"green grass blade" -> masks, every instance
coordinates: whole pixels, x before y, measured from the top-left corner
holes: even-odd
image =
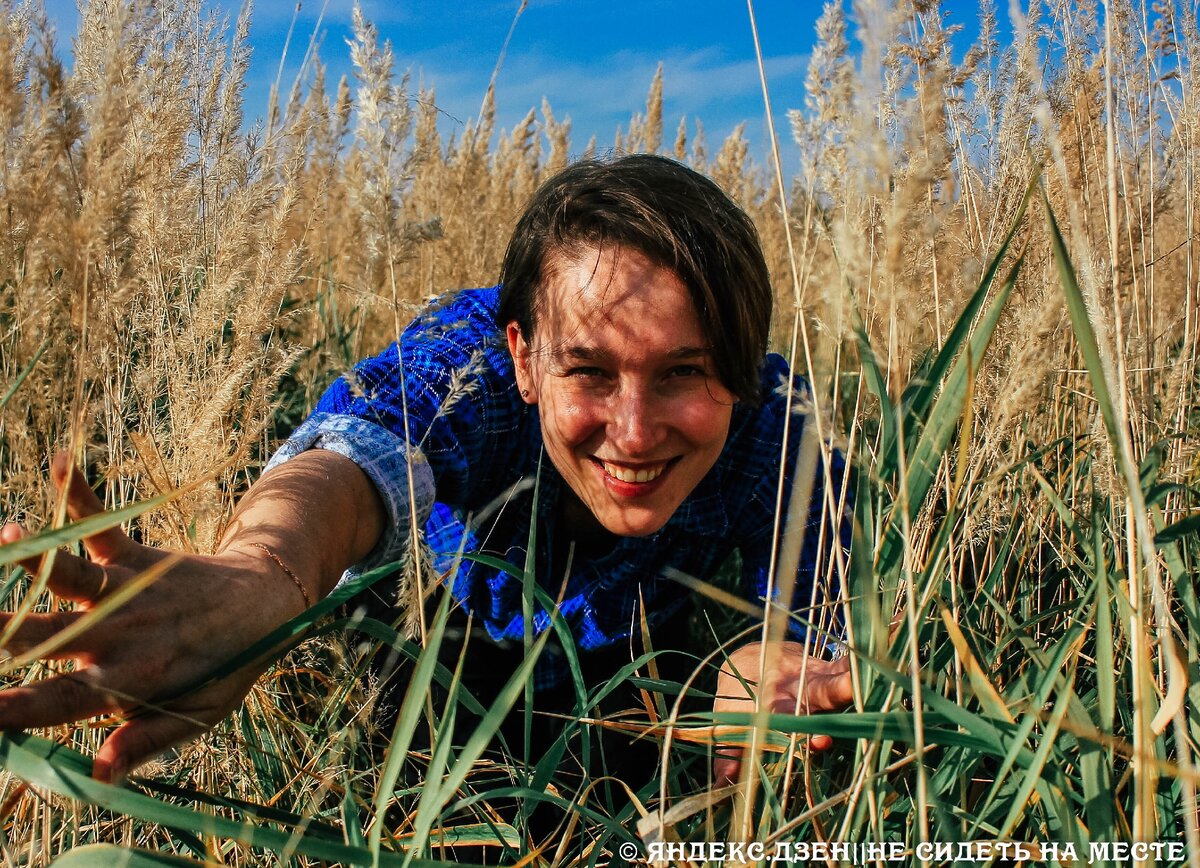
[[[1078,524],[1073,513],[1063,500],[1056,489],[1036,467],[1031,467],[1030,471],[1041,489],[1043,494],[1054,509],[1063,527],[1070,531],[1072,537],[1078,541],[1083,538]]]
[[[353,783],[349,774],[343,774],[343,785],[344,791],[340,809],[345,842],[349,845],[360,848],[366,848],[368,843],[364,837],[358,805],[354,794]]]
[[[558,611],[556,603],[542,588],[534,586],[534,594],[539,604],[550,614],[551,624],[567,661],[576,700],[575,711],[578,718],[587,714],[587,687],[583,676],[576,643],[565,620]],[[578,728],[576,721],[568,721],[553,743],[545,749],[542,757],[537,764],[529,786],[534,790],[540,791],[550,784],[566,751],[568,742]],[[591,750],[590,739],[584,738],[580,747],[583,767],[590,768]]]
[[[1023,220],[1041,177],[1040,170],[1035,172],[1027,187],[1006,235],[984,272],[977,289],[971,296],[940,350],[923,376],[917,378],[906,388],[902,400],[906,430],[915,431],[920,427],[954,359],[967,340],[972,326],[987,296]]]
[[[1055,685],[1060,686],[1060,703],[1069,708],[1069,700],[1062,693],[1069,693],[1069,686],[1060,685],[1061,677],[1060,668],[1078,638],[1081,628],[1075,625],[1057,645],[1054,653],[1042,667],[1042,677],[1034,688],[1034,695],[1028,699],[1028,710],[1016,724],[1016,737],[1014,745],[1005,756],[994,776],[994,782],[988,797],[979,813],[980,818],[986,815],[987,810],[1005,789],[1005,782],[1009,774],[1020,758],[1023,774],[1018,790],[1023,791],[1028,778],[1037,776],[1029,769],[1045,767],[1045,757],[1039,758],[1041,752],[1030,753],[1026,748],[1024,758],[1019,757],[1018,747],[1023,749],[1035,726],[1042,722],[1042,709]],[[968,838],[978,833],[978,825],[968,832]],[[1044,746],[1047,733],[1043,733],[1038,743]],[[1033,781],[1030,786],[1037,786],[1038,781]]]
[[[0,586],[0,608],[6,607],[9,603],[9,598],[13,591],[21,580],[30,575],[22,567],[16,566],[8,577]]]
[[[786,736],[823,734],[846,739],[891,740],[907,744],[915,744],[916,716],[909,711],[890,711],[803,715],[769,714],[766,719],[766,731],[776,734],[774,743],[781,747],[787,744]],[[994,738],[963,730],[945,714],[926,711],[924,715],[924,743],[964,747],[995,756],[1003,756],[1003,748]],[[722,741],[731,744],[749,743],[749,730],[760,718],[750,712],[721,712],[696,715],[698,719],[711,721],[718,725],[745,727],[745,732],[732,732],[722,736]],[[1015,730],[1012,726],[1005,724],[1006,729]]]
[[[133,781],[137,786],[154,794],[195,802],[220,809],[225,813],[236,817],[240,815],[255,821],[267,821],[278,825],[295,826],[304,826],[307,835],[322,837],[334,842],[342,842],[344,837],[341,830],[332,825],[271,806],[254,803],[228,796],[173,785],[154,779],[134,777]],[[205,852],[200,846],[200,853]]]
[[[415,663],[421,658],[423,650],[419,645],[401,636],[395,628],[376,619],[353,616],[325,623],[310,634],[313,638],[349,629],[372,637],[403,654]],[[460,686],[458,693],[458,702],[466,707],[470,712],[480,715],[485,714],[485,708],[469,690]],[[448,689],[451,683],[453,675],[445,665],[439,661],[434,664],[433,679],[440,685]],[[307,635],[299,639],[297,643],[311,637]]]
[[[49,529],[4,545],[0,546],[0,567],[38,556],[51,550],[65,546],[82,539],[115,527],[177,499],[200,485],[204,480],[197,481],[173,491],[137,502],[116,510],[100,513],[78,521],[69,523],[59,528]]]
[[[237,713],[238,721],[242,734],[244,748],[249,753],[258,784],[259,792],[276,793],[286,784],[288,777],[280,760],[277,748],[268,730],[264,727],[255,727],[251,715],[249,706],[244,703]]]
[[[443,592],[436,615],[427,637],[427,644],[420,654],[397,714],[374,802],[374,817],[368,837],[368,848],[372,856],[372,867],[378,868],[382,854],[382,836],[387,809],[402,767],[408,758],[408,751],[423,711],[425,699],[433,676],[450,611],[451,593]]]
[[[1166,526],[1155,535],[1156,544],[1163,545],[1180,541],[1189,536],[1200,533],[1200,513],[1186,517]]]
[[[505,823],[474,823],[448,826],[430,833],[429,842],[431,846],[462,846],[501,845],[514,851],[519,849],[522,843],[521,834],[512,826]]]
[[[490,799],[494,800],[517,798],[530,803],[543,803],[555,806],[566,812],[571,811],[576,813],[583,819],[593,823],[609,832],[612,836],[621,840],[637,841],[629,826],[624,825],[613,818],[584,804],[576,803],[550,791],[540,791],[527,787],[503,787],[464,797],[451,805],[450,810],[455,812]],[[504,825],[498,824],[498,828],[503,829]]]
[[[460,653],[447,699],[446,708],[433,736],[431,756],[413,824],[415,829],[409,854],[420,852],[423,844],[435,834],[431,830],[441,804],[437,803],[438,782],[443,780],[445,771],[452,755],[457,706],[455,696],[460,683],[465,660],[470,651],[469,645],[465,645]]]
[[[537,518],[530,520],[524,568],[521,578],[522,598],[523,649],[528,659],[534,640],[534,590],[536,586]],[[532,718],[535,692],[532,677],[524,685],[524,701],[523,756],[526,768],[531,764],[532,749],[531,742]],[[536,517],[539,502],[542,471],[542,458],[540,455],[534,483],[532,515]]]
[[[1105,545],[1102,536],[1102,525],[1097,511],[1092,520],[1093,576],[1096,598],[1095,619],[1096,641],[1095,648],[1098,697],[1097,706],[1099,729],[1106,734],[1112,734],[1114,730],[1116,699],[1115,683],[1116,677],[1115,627],[1112,617],[1112,598],[1111,581],[1105,555]],[[1109,673],[1113,677],[1103,677]]]
[[[96,805],[105,809],[149,822],[198,834],[229,839],[276,853],[294,853],[328,861],[352,864],[371,864],[371,855],[367,850],[333,842],[323,835],[311,835],[301,828],[289,831],[264,825],[237,821],[164,802],[133,790],[101,783],[91,778],[91,762],[81,754],[47,740],[21,733],[0,733],[0,765],[32,785],[50,790],[62,796]],[[384,866],[402,866],[406,857],[397,853],[384,853],[378,863]],[[427,868],[435,863],[412,859],[408,864]]]
[[[1020,730],[1006,717],[991,717],[975,713],[946,698],[935,690],[922,690],[922,698],[933,711],[925,713],[926,724],[933,718],[947,721],[974,735],[982,744],[986,744],[989,754],[1003,756],[1009,751],[1005,744],[1010,742],[1014,734],[1020,737]],[[898,688],[907,691],[912,687],[910,676],[863,656],[860,660]],[[1017,756],[1023,761],[1029,761],[1031,755],[1026,749]]]
[[[210,672],[178,691],[170,698],[177,699],[224,678],[245,667],[279,655],[279,649],[289,643],[296,644],[309,636],[314,624],[324,616],[332,612],[345,602],[398,570],[400,565],[393,563],[376,568],[341,585],[329,595],[296,617],[290,620]]]
[[[1099,731],[1113,736],[1116,704],[1116,659],[1110,581],[1101,534],[1101,524],[1097,514],[1092,521],[1095,601],[1095,663],[1097,696],[1096,709]],[[1119,831],[1115,822],[1111,797],[1113,757],[1111,748],[1085,740],[1080,747],[1080,782],[1085,804],[1089,834],[1092,840],[1116,840]]]
[[[867,469],[862,469],[855,476],[854,526],[851,541],[850,573],[847,598],[854,602],[848,606],[847,619],[851,628],[849,636],[859,653],[851,657],[852,665],[856,667],[860,655],[877,660],[886,652],[889,616],[884,614],[894,603],[894,577],[885,577],[885,582],[878,581],[873,567],[877,545],[878,526],[870,475]],[[858,667],[860,681],[864,695],[871,696],[875,678],[874,669]]]
[[[42,342],[30,361],[18,375],[4,395],[0,399],[0,411],[2,411],[32,371],[50,344],[52,338],[48,335]]]
[[[489,744],[515,703],[518,696],[522,694],[531,675],[537,659],[551,634],[546,630],[537,640],[531,650],[500,691],[490,709],[469,736],[456,761],[443,781],[436,786],[437,794],[429,796],[439,808],[448,803]],[[413,837],[410,853],[421,852],[429,835],[429,829],[418,827]]]
[[[94,844],[76,848],[54,860],[51,864],[51,868],[162,868],[167,865],[176,868],[196,868],[196,866],[212,866],[222,864],[206,861],[198,861],[184,857],[147,850],[110,844]]]
[[[1055,738],[1070,705],[1068,698],[1061,694],[1041,735],[1032,763],[1026,768],[1016,795],[1012,799],[1010,808],[1007,816],[1001,825],[999,839],[1006,839],[1025,810],[1030,797],[1039,784],[1043,783],[1042,772],[1055,747]],[[1061,799],[1043,799],[1051,806],[1061,803]],[[1074,670],[1071,678],[1064,690],[1069,690],[1074,678]]]
[[[1058,271],[1075,337],[1086,366],[1095,398],[1118,461],[1122,461],[1123,451],[1120,447],[1123,438],[1118,426],[1116,410],[1096,335],[1058,224],[1045,193],[1043,192],[1054,258]]]
[[[915,519],[936,476],[939,463],[960,421],[972,378],[990,342],[1004,306],[1016,282],[1023,259],[1018,259],[992,303],[987,309],[952,370],[909,457],[904,489],[906,501],[892,511],[875,564],[876,574],[886,577],[892,575],[899,566],[904,548],[903,529]]]
[[[865,381],[869,391],[880,403],[880,423],[882,430],[882,438],[875,470],[879,478],[889,481],[897,463],[895,456],[899,435],[896,413],[888,393],[886,382],[857,307],[855,304],[852,308],[852,314],[860,361]]]
[[[481,553],[464,552],[462,556],[463,559],[496,569],[518,580],[522,580],[524,576],[524,571],[498,556]]]

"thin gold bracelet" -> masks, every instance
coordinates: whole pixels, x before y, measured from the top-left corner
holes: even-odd
[[[293,571],[272,551],[264,544],[257,542],[253,542],[249,545],[260,549],[284,571],[300,591],[303,597],[305,604],[305,608],[311,608],[313,604],[309,593],[304,585]]]

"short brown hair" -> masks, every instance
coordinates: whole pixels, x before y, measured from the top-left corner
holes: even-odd
[[[575,163],[545,182],[529,201],[512,234],[503,262],[497,322],[502,329],[515,320],[527,340],[533,338],[546,262],[551,254],[614,244],[635,248],[657,264],[675,272],[687,287],[712,352],[718,377],[731,392],[752,405],[757,402],[760,390],[759,371],[766,352],[771,315],[772,297],[768,270],[755,227],[747,215],[711,180],[674,160],[640,153],[607,161],[587,160]]]

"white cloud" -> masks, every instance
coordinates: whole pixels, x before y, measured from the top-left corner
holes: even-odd
[[[509,55],[498,79],[497,100],[500,125],[510,128],[546,97],[558,119],[570,116],[573,122],[573,138],[580,148],[593,132],[602,144],[609,143],[619,124],[626,128],[629,116],[642,110],[659,58],[643,53],[622,51],[585,61],[552,59],[535,53]],[[713,145],[730,132],[738,122],[747,121],[747,131],[756,139],[763,115],[757,64],[753,58],[728,60],[718,48],[671,53],[662,57],[664,72],[664,113],[668,139],[680,116],[703,120]],[[491,72],[477,63],[450,66],[447,61],[455,52],[440,50],[419,55],[413,72],[420,71],[426,83],[436,86],[438,103],[451,114],[464,119],[475,117]],[[802,101],[802,82],[809,56],[797,53],[765,60],[774,109],[779,114]]]

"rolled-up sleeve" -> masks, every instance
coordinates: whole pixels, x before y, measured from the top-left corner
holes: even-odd
[[[397,559],[409,549],[413,520],[424,531],[436,502],[468,513],[482,508],[511,483],[512,452],[523,440],[517,436],[527,412],[517,389],[510,355],[494,320],[498,288],[455,292],[435,301],[405,329],[399,340],[345,372],[324,392],[311,416],[290,437],[268,463],[268,470],[313,447],[333,451],[358,464],[375,486],[387,510],[388,523],[382,538],[364,561],[352,567],[349,576]]]
[[[272,456],[264,471],[269,471],[305,451],[314,448],[324,449],[344,456],[359,466],[373,483],[387,511],[387,524],[379,541],[365,559],[348,570],[342,581],[378,566],[397,560],[406,549],[414,506],[419,527],[424,526],[435,500],[435,483],[432,469],[418,448],[406,445],[402,439],[385,427],[357,416],[343,414],[316,412],[311,415]]]

